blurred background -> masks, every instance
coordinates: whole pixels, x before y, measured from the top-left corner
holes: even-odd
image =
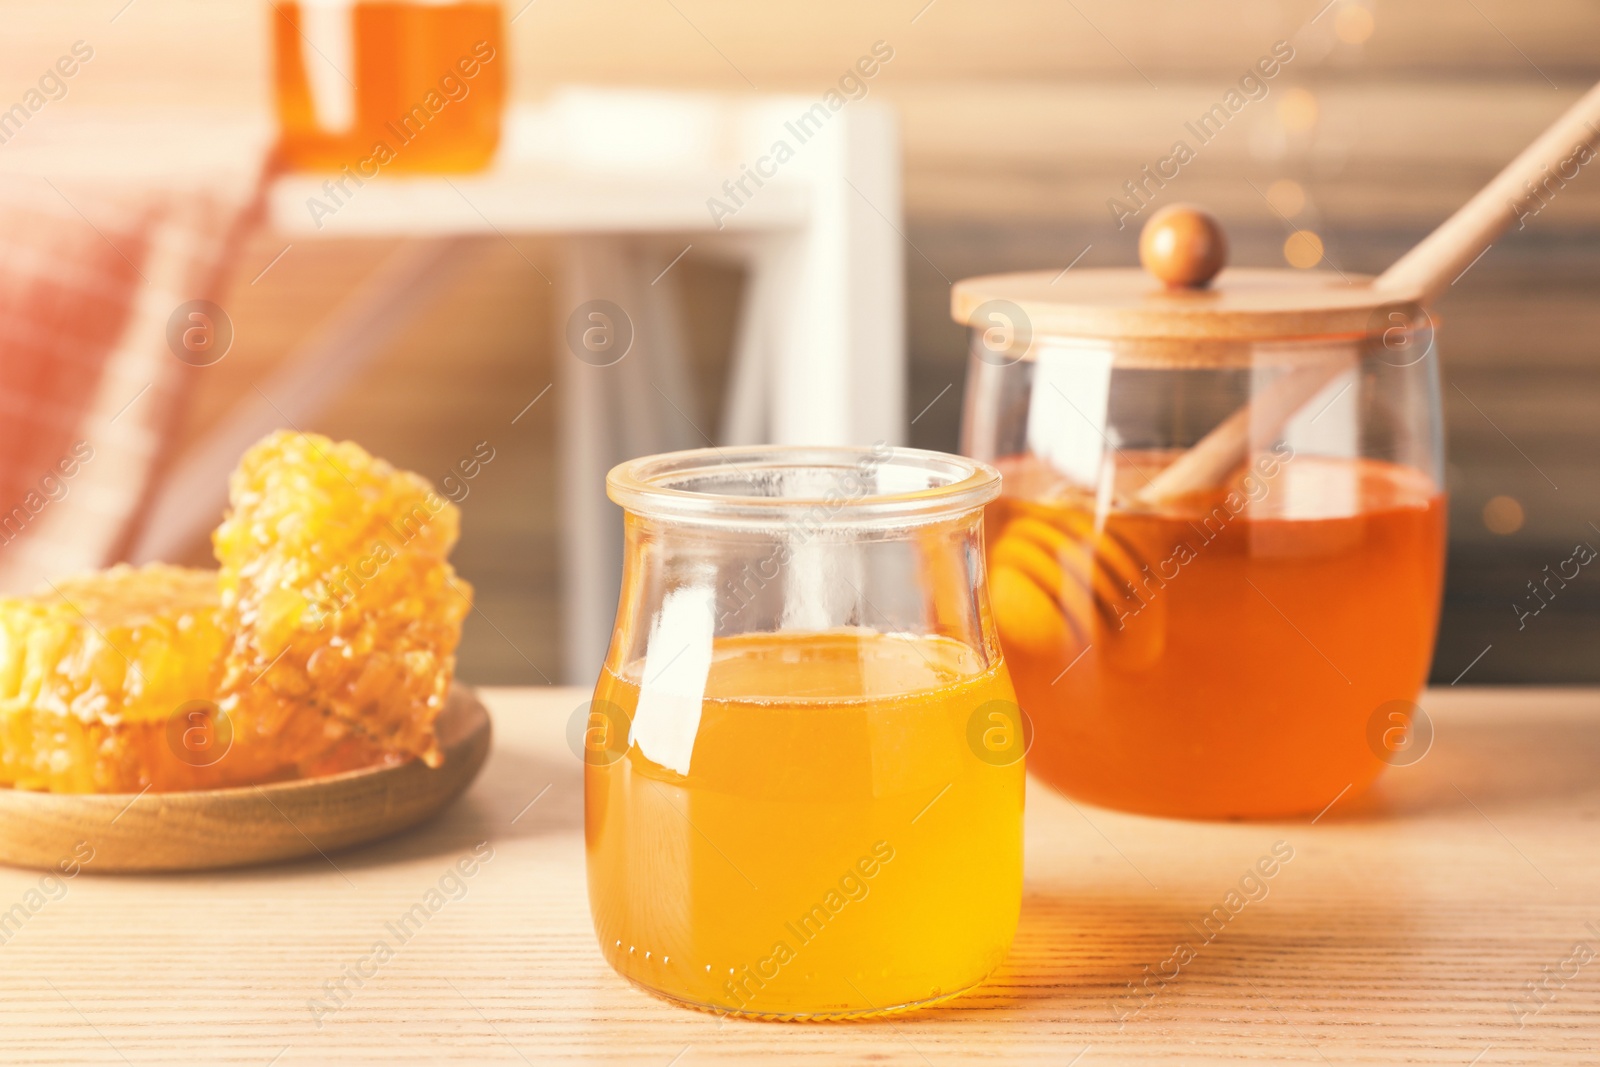
[[[888,345],[904,337],[907,373],[891,427],[911,445],[956,449],[967,339],[947,314],[950,282],[987,271],[1135,264],[1137,223],[1119,231],[1106,204],[1281,39],[1294,42],[1295,58],[1163,195],[1208,205],[1229,227],[1235,265],[1315,266],[1308,243],[1344,271],[1377,273],[1443,219],[1600,76],[1600,6],[1581,0],[1321,0],[984,2],[910,0],[754,5],[723,0],[511,0],[500,8],[501,46],[492,62],[510,110],[500,151],[560,152],[540,125],[573,87],[713,94],[696,100],[820,99],[866,56],[892,52],[864,82],[863,97],[892,118],[865,149],[899,162],[865,199],[892,234],[905,279],[858,313],[883,320]],[[159,478],[205,480],[204,456],[265,417],[346,439],[438,481],[455,472],[464,519],[456,566],[479,590],[461,651],[460,673],[479,684],[574,680],[572,607],[562,601],[574,558],[562,541],[561,448],[585,413],[619,399],[579,395],[565,338],[576,272],[594,267],[582,234],[524,222],[541,212],[592,219],[604,181],[544,182],[535,159],[526,193],[467,183],[402,197],[408,178],[386,173],[339,196],[307,184],[280,191],[218,251],[213,300],[232,325],[225,356],[185,370],[155,431]],[[1492,247],[1441,302],[1452,544],[1434,682],[1552,682],[1600,681],[1600,578],[1585,572],[1522,629],[1513,604],[1581,542],[1600,546],[1600,362],[1600,178],[1587,169],[1545,208]],[[0,106],[24,101],[26,121],[0,122],[0,170],[44,168],[35,158],[74,125],[111,130],[89,169],[116,175],[115,138],[148,128],[181,138],[185,168],[241,171],[225,201],[250,218],[249,152],[263,152],[276,127],[274,33],[323,40],[286,23],[299,6],[238,0],[100,0],[50,4],[0,3]],[[678,374],[643,391],[668,444],[695,445],[727,435],[735,350],[752,275],[737,253],[655,216],[630,241],[649,291],[676,320]],[[629,157],[659,126],[637,96],[622,96],[606,125],[568,135],[632,186],[655,179]],[[217,510],[205,493],[187,497],[204,521],[166,524],[164,555],[203,564]],[[413,255],[450,200],[480,233]],[[39,109],[26,96],[80,42],[93,52]],[[62,184],[77,217],[132,267],[118,231]],[[753,157],[727,145],[714,173],[736,179]],[[737,204],[716,183],[698,183],[688,198]],[[494,457],[465,479],[460,466],[483,442]],[[320,194],[334,211],[320,221],[300,203]],[[162,485],[153,484],[143,506],[160,520]]]

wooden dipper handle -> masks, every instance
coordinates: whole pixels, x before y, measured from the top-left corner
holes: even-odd
[[[1543,203],[1533,192],[1540,189],[1539,196],[1551,194],[1577,175],[1576,167],[1593,160],[1600,141],[1600,87],[1598,83],[1453,215],[1375,280],[1374,288],[1395,291],[1429,305],[1502,233],[1521,218],[1524,212]],[[1572,173],[1561,174],[1563,166],[1572,167]],[[1555,183],[1555,190],[1543,184],[1548,181]]]
[[[1536,204],[1542,203],[1532,191],[1548,181],[1566,182],[1576,175],[1561,172],[1593,161],[1600,142],[1600,85],[1596,85],[1459,210],[1373,282],[1373,288],[1427,305],[1439,296],[1493,241]],[[1289,371],[1216,427],[1131,497],[1135,503],[1145,504],[1214,487],[1246,459],[1251,441],[1275,433],[1309,400],[1348,367],[1318,364]],[[1162,215],[1158,212],[1146,225],[1146,235]]]

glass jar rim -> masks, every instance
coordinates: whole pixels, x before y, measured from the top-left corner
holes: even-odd
[[[992,465],[963,455],[879,444],[870,447],[769,445],[695,449],[642,457],[616,465],[606,476],[608,497],[628,511],[646,516],[720,525],[780,525],[802,520],[814,526],[913,525],[944,519],[982,507],[999,495],[1001,475]],[[834,475],[833,489],[790,495],[782,492],[784,472]],[[752,491],[743,493],[684,487],[713,481],[729,487],[748,486]],[[883,472],[893,471],[898,481],[881,490]],[[779,492],[759,492],[763,486]]]

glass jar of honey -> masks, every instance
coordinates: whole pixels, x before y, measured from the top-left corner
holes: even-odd
[[[468,172],[488,166],[499,143],[506,82],[501,5],[480,0],[288,0],[272,5],[275,92],[280,128],[280,152],[287,166],[302,170],[349,173],[357,184],[385,172]]]
[[[628,462],[609,472],[608,495],[625,509],[625,566],[613,640],[582,729],[589,894],[599,944],[612,966],[634,984],[680,1003],[720,1012],[774,1018],[830,1018],[889,1012],[948,998],[982,981],[1004,958],[1017,922],[1022,881],[1023,729],[988,607],[982,539],[983,508],[1000,487],[993,467],[961,457],[881,446],[873,449],[765,447],[682,452]]]
[[[1063,793],[1106,806],[1162,815],[1214,818],[1312,814],[1370,783],[1393,757],[1396,723],[1405,726],[1429,668],[1441,594],[1445,531],[1438,373],[1432,322],[1415,301],[1334,272],[1227,270],[1211,284],[1170,285],[1139,270],[1078,270],[970,278],[954,287],[954,317],[972,328],[962,450],[1002,469],[1003,492],[986,519],[991,595],[1002,646],[1035,736],[1028,767]]]

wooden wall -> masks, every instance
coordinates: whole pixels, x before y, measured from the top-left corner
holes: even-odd
[[[1376,272],[1445,216],[1600,74],[1600,7],[1585,0],[1378,0],[1237,0],[934,1],[770,3],[694,0],[509,0],[514,93],[529,100],[564,82],[819,93],[878,39],[896,51],[870,91],[899,106],[904,128],[913,414],[956,383],[912,428],[915,444],[953,448],[965,342],[946,317],[947,280],[989,270],[1063,265],[1092,243],[1086,265],[1132,264],[1134,231],[1112,228],[1105,202],[1280,38],[1295,42],[1296,59],[1161,195],[1209,204],[1231,227],[1237,263],[1281,265],[1285,225],[1261,195],[1274,181],[1296,181],[1307,199],[1294,223],[1317,231],[1342,270]],[[1600,546],[1600,383],[1595,340],[1600,316],[1600,173],[1585,171],[1525,228],[1496,244],[1441,304],[1453,531],[1448,601],[1435,675],[1447,683],[1490,645],[1465,680],[1600,680],[1600,575],[1583,574],[1521,632],[1511,604],[1544,566],[1565,559],[1580,539]],[[558,661],[551,409],[507,428],[502,409],[551,381],[551,307],[516,252],[487,241],[471,264],[442,284],[424,320],[317,423],[425,472],[442,472],[479,439],[491,439],[498,455],[468,498],[460,569],[478,584],[490,627],[475,617],[462,658],[465,674],[479,681],[529,681]],[[266,107],[265,4],[222,0],[115,0],[47,5],[0,2],[0,98],[19,92],[74,39],[90,40],[97,53],[60,107],[197,107],[259,114]],[[202,395],[187,433],[203,431],[383,253],[381,244],[299,245],[255,286],[249,280],[286,242],[268,233],[251,249],[228,301],[240,339]],[[705,412],[713,411],[740,279],[692,255],[684,264]],[[1495,496],[1516,499],[1525,519],[1513,533],[1491,532],[1483,508]],[[556,248],[531,241],[520,250],[548,274],[558,268]]]

